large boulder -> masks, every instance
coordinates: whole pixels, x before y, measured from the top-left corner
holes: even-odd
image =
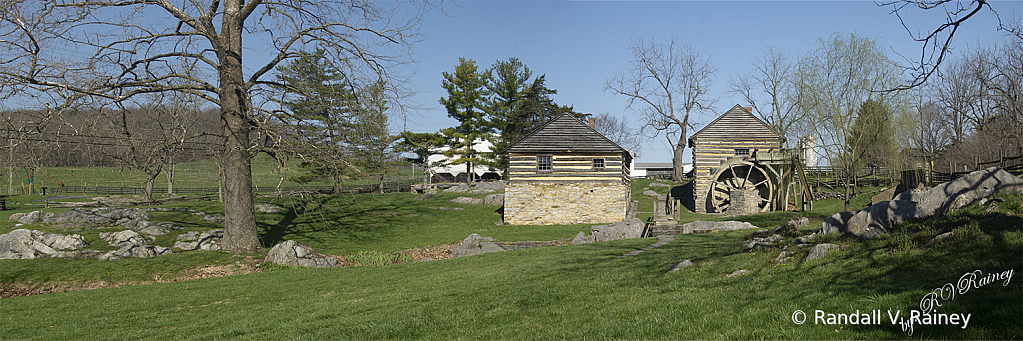
[[[826,234],[842,232],[865,238],[873,238],[886,233],[895,225],[900,224],[909,219],[916,217],[918,206],[916,202],[904,200],[893,200],[891,201],[883,201],[858,212],[840,212],[828,217],[822,225],[822,233]]]
[[[504,206],[504,194],[492,194],[485,196],[484,203],[485,205],[494,206]]]
[[[758,227],[747,222],[731,221],[724,221],[720,222],[710,221],[693,221],[695,222],[687,223],[682,225],[682,230],[684,234],[693,233],[703,233],[721,231],[729,231],[734,230],[758,228]]]
[[[187,232],[177,236],[177,240],[172,247],[188,251],[193,250],[221,250],[221,244],[223,236],[223,229],[214,229],[200,232],[198,231]]]
[[[43,256],[53,256],[59,252],[56,250],[70,250],[82,248],[86,245],[83,237],[79,235],[64,235],[34,230],[21,229],[17,229],[6,234],[0,235],[0,259],[34,259]]]
[[[117,232],[103,232],[99,234],[100,238],[106,241],[113,246],[122,247],[136,245],[146,245],[147,243],[146,237],[132,230],[125,230]]]
[[[572,245],[577,245],[581,244],[592,243],[595,241],[593,235],[588,236],[582,231],[580,231],[573,239],[570,243]]]
[[[639,219],[634,218],[612,224],[591,226],[591,234],[595,242],[599,242],[624,239],[638,238],[642,238],[645,230],[645,224]]]
[[[929,189],[913,190],[906,191],[898,195],[894,200],[906,200],[918,203],[916,217],[928,217],[935,214],[957,209],[971,204],[999,192],[1008,193],[1017,193],[1023,190],[1023,180],[998,167],[991,167],[986,169],[973,172],[949,182],[944,183]]]
[[[820,244],[814,246],[810,251],[806,259],[806,260],[810,260],[822,258],[826,256],[831,250],[840,248],[835,244],[826,243]]]
[[[443,190],[444,193],[462,193],[467,191],[470,190],[469,186],[463,183],[459,183],[458,185]]]
[[[306,245],[297,242],[293,240],[288,240],[274,246],[269,251],[264,261],[276,264],[294,266],[325,268],[336,267],[339,265],[336,258],[317,254],[314,249]]]
[[[495,243],[493,243],[494,239],[490,237],[484,237],[474,233],[463,240],[462,244],[449,250],[452,258],[482,254],[487,253],[505,251],[505,250]]]
[[[852,212],[837,212],[822,223],[821,234],[847,233],[865,238],[872,238],[888,232],[895,225],[912,218],[924,218],[963,207],[1000,192],[1009,193],[1016,193],[1023,190],[1023,180],[997,167],[993,167],[970,173],[957,179],[931,188],[906,191],[896,196],[893,200],[880,202],[860,211]]]

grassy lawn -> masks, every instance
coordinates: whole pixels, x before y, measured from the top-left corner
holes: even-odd
[[[258,273],[167,283],[110,288],[4,299],[0,303],[0,339],[246,338],[251,339],[729,339],[1016,339],[1023,338],[1023,281],[1017,275],[1023,268],[1023,198],[1010,195],[996,207],[973,205],[946,216],[911,222],[876,240],[830,237],[825,240],[842,246],[822,260],[775,263],[781,250],[746,251],[741,244],[753,231],[682,235],[673,242],[628,258],[616,257],[656,242],[655,238],[501,252],[454,259],[382,266],[323,269],[268,267]],[[456,243],[472,232],[505,240],[551,240],[569,237],[590,226],[498,226],[495,207],[448,203],[453,197],[481,195],[441,193],[424,202],[413,201],[416,195],[398,193],[258,199],[287,208],[285,214],[258,214],[264,245],[291,238],[310,245],[320,252],[341,255],[363,251],[392,252],[416,247]],[[260,255],[236,255],[218,252],[181,252],[167,256],[111,262],[51,259],[0,261],[0,282],[91,281],[152,282],[154,276],[185,272],[198,265],[225,264]],[[976,269],[986,274],[1013,269],[1017,272],[1005,286],[1000,282],[974,288],[943,303],[938,312],[972,314],[968,327],[916,325],[911,337],[888,319],[887,310],[909,314],[927,293]],[[774,212],[741,218],[763,228],[773,228],[796,216],[810,216],[814,223],[787,237],[811,233],[824,217],[842,208],[839,200],[817,202],[813,212]],[[814,310],[842,314],[882,309],[881,325],[814,324]],[[172,221],[186,228],[175,233],[216,227],[184,212],[152,212],[153,221]],[[210,213],[223,213],[217,202],[178,204]],[[0,212],[0,234],[14,229],[6,217],[20,210]],[[695,265],[667,275],[667,267],[687,258]],[[99,250],[98,230],[79,231]],[[950,240],[924,247],[934,236],[952,231]],[[686,213],[685,219],[724,220],[721,216]],[[791,320],[796,309],[811,316],[800,326]],[[804,256],[808,250],[790,245],[788,250]],[[726,277],[738,269],[750,270],[748,275]],[[155,243],[169,246],[174,237],[166,236]],[[853,203],[861,206],[870,197],[867,192]],[[464,210],[438,210],[433,207],[460,207]],[[634,182],[634,189],[646,187],[642,180]]]

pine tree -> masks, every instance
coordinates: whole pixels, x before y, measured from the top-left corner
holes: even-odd
[[[479,139],[486,139],[492,130],[491,124],[487,119],[485,110],[486,88],[485,77],[479,72],[475,62],[471,59],[460,58],[460,63],[456,66],[454,74],[443,72],[442,87],[448,92],[448,97],[443,97],[438,101],[446,108],[448,116],[460,121],[459,125],[444,132],[452,139],[451,149],[444,154],[453,158],[450,164],[455,165],[466,164],[466,182],[472,182],[474,175],[472,165],[482,160],[482,156],[474,149],[474,142]]]

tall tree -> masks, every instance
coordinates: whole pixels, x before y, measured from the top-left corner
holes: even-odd
[[[528,113],[522,111],[526,101],[525,95],[530,91],[532,71],[514,56],[505,61],[496,61],[486,72],[487,103],[486,108],[489,123],[499,133],[492,141],[494,145],[493,166],[502,170],[507,169],[507,156],[499,152],[522,137],[526,125],[523,121],[528,120]]]
[[[845,204],[848,211],[856,168],[850,168],[859,163],[856,158],[862,154],[845,152],[847,137],[852,136],[852,130],[861,104],[871,99],[882,101],[887,97],[898,96],[898,92],[880,92],[896,86],[900,71],[886,56],[883,48],[872,39],[849,34],[837,33],[828,38],[821,38],[816,43],[815,49],[801,60],[798,69],[800,108],[806,115],[808,129],[819,141],[823,155],[833,167],[842,167],[845,175]]]
[[[173,2],[167,0],[131,1],[67,0],[6,2],[0,7],[4,30],[0,34],[0,81],[4,90],[13,89],[25,92],[65,91],[118,103],[139,94],[168,91],[192,93],[220,107],[225,185],[225,232],[223,246],[226,251],[249,252],[260,248],[254,217],[250,160],[251,132],[258,127],[260,106],[251,103],[261,98],[256,91],[274,81],[268,77],[280,62],[303,56],[298,51],[310,47],[323,48],[334,62],[353,73],[360,72],[373,81],[392,78],[393,67],[407,60],[408,47],[417,40],[417,30],[423,11],[403,19],[396,8],[385,8],[378,2],[366,0],[342,1],[305,1],[221,0]],[[255,49],[266,58],[242,59],[249,49]],[[254,44],[243,45],[243,36],[251,37]],[[77,59],[66,58],[68,50],[76,52]]]
[[[804,122],[803,117],[804,113],[798,106],[800,93],[796,90],[798,83],[795,63],[782,53],[770,47],[763,55],[751,62],[752,70],[731,79],[730,84],[730,91],[741,95],[752,107],[754,112],[780,134],[786,138],[786,142],[791,146],[805,136],[805,132],[799,125]]]
[[[892,114],[887,105],[882,102],[873,99],[863,102],[857,111],[853,126],[845,140],[846,146],[845,153],[853,154],[843,158],[855,163],[849,167],[855,169],[861,166],[879,167],[888,165],[895,153],[893,139]]]
[[[674,38],[663,42],[634,40],[630,47],[633,57],[628,68],[605,79],[605,90],[628,98],[628,107],[638,111],[644,123],[644,129],[653,129],[656,135],[662,133],[672,146],[673,156],[673,181],[681,181],[684,175],[683,166],[683,153],[691,125],[690,118],[699,111],[711,109],[712,101],[708,93],[716,69],[709,57],[705,58],[688,43],[680,44]]]
[[[480,73],[473,59],[460,58],[454,73],[443,72],[442,87],[447,91],[448,97],[442,97],[439,101],[447,110],[448,116],[459,121],[459,125],[447,131],[447,135],[451,137],[452,144],[450,150],[446,153],[449,157],[453,157],[451,164],[456,165],[464,164],[466,168],[466,182],[472,182],[474,175],[473,164],[482,161],[483,157],[475,150],[476,140],[485,139],[492,130],[491,125],[487,119],[485,110],[486,88],[486,83],[484,75]]]

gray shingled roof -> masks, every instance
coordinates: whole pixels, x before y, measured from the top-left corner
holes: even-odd
[[[626,150],[608,139],[604,136],[570,114],[562,114],[547,123],[513,144],[507,148],[506,152],[524,153],[547,152],[626,152]]]

